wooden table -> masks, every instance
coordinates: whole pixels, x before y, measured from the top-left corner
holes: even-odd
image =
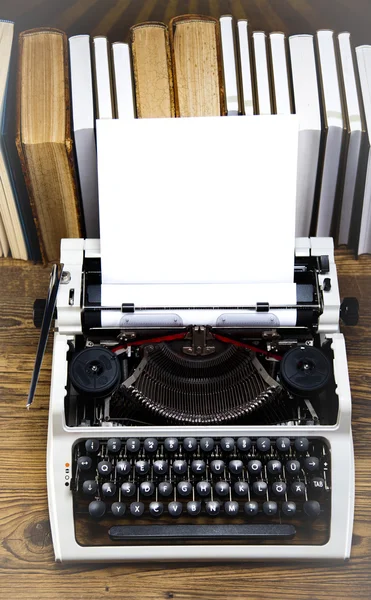
[[[51,340],[45,357],[34,406],[26,412],[25,405],[39,334],[32,325],[32,307],[35,297],[45,297],[50,270],[8,259],[0,262],[0,445],[3,449],[0,473],[0,597],[5,600],[20,599],[98,600],[102,598],[131,600],[162,599],[266,599],[270,596],[296,600],[371,598],[371,479],[369,454],[371,446],[371,368],[371,321],[370,306],[371,284],[371,257],[363,256],[356,262],[344,249],[336,254],[342,295],[357,295],[361,305],[360,324],[353,328],[344,328],[347,343],[349,371],[353,397],[353,428],[356,464],[356,504],[352,555],[349,563],[253,563],[187,564],[71,565],[55,564],[48,520],[46,478],[46,447],[49,389],[51,370]]]

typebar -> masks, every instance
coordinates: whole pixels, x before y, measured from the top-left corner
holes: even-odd
[[[264,540],[269,539],[283,538],[288,539],[292,538],[296,533],[294,525],[280,524],[261,524],[219,525],[186,525],[179,525],[134,525],[114,526],[110,528],[109,535],[113,540],[154,539],[183,539],[187,540],[196,539],[221,539],[225,538],[234,539],[243,539],[243,538]]]

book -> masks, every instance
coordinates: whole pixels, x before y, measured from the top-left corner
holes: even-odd
[[[269,74],[268,62],[266,42],[266,36],[264,32],[253,32],[254,65],[257,100],[257,113],[261,115],[272,115],[271,88]]]
[[[99,219],[96,148],[95,131],[95,115],[93,91],[90,35],[77,35],[69,38],[69,47],[71,82],[72,116],[77,169],[80,186],[82,205],[85,228],[85,233],[88,238],[99,238]]]
[[[103,36],[95,36],[93,39],[93,68],[96,108],[97,118],[114,118],[115,114],[114,109],[112,83],[110,58],[109,47],[109,43],[107,38]]]
[[[0,214],[0,237],[1,253],[2,251],[1,256],[8,256],[9,252],[9,246],[5,230],[1,216],[1,212]],[[1,189],[0,193],[0,195],[2,191]]]
[[[227,113],[228,116],[236,116],[241,114],[240,103],[239,82],[237,66],[236,45],[235,32],[232,15],[225,15],[220,18],[221,44],[222,50],[225,98]]]
[[[311,224],[314,205],[317,179],[317,173],[320,169],[320,155],[322,132],[322,128],[319,93],[316,66],[313,35],[295,35],[289,37],[289,46],[295,110],[299,120],[298,176],[297,181],[296,237],[308,237],[311,232]]]
[[[238,40],[241,81],[241,89],[243,114],[251,116],[255,114],[255,102],[253,90],[253,86],[251,66],[251,59],[250,46],[248,32],[248,21],[243,19],[237,21]]]
[[[319,81],[322,100],[322,107],[325,131],[325,144],[323,166],[320,188],[316,233],[317,237],[326,237],[334,234],[334,224],[341,201],[338,194],[339,188],[339,176],[342,159],[343,144],[345,149],[346,145],[345,136],[345,127],[342,104],[333,36],[333,31],[327,30],[320,30],[316,35],[318,55]]]
[[[130,30],[130,38],[135,88],[136,113],[138,118],[152,118],[175,117],[173,80],[171,64],[168,28],[163,22],[147,22],[134,25]]]
[[[272,69],[272,82],[275,110],[275,114],[292,114],[292,106],[289,79],[289,69],[287,61],[287,56],[286,39],[284,34],[279,32],[270,33],[269,40],[270,53]]]
[[[134,93],[131,68],[131,62],[129,45],[121,42],[117,42],[112,44],[113,63],[114,83],[115,100],[117,115],[118,118],[135,118]]]
[[[60,30],[49,28],[26,30],[19,37],[19,60],[17,106],[17,146],[27,186],[37,228],[44,262],[60,260],[60,238],[81,237],[79,205],[74,167],[73,150],[70,128],[70,88],[69,84],[66,35]]]
[[[206,116],[218,116],[226,114],[221,51],[220,28],[218,20],[211,17],[200,15],[184,15],[172,18],[169,27],[174,83],[175,112],[177,117]]]

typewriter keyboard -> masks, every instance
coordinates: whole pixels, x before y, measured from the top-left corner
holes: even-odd
[[[73,448],[73,466],[71,488],[74,498],[75,539],[82,545],[160,543],[221,543],[277,543],[324,544],[329,537],[331,498],[331,460],[329,444],[323,438],[303,437],[245,437],[128,438],[86,439],[76,442]]]

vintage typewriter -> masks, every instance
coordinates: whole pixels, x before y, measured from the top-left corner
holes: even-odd
[[[55,320],[47,461],[49,510],[55,555],[57,561],[309,559],[348,559],[351,547],[354,497],[354,469],[351,427],[351,401],[344,336],[339,331],[339,316],[346,324],[356,324],[358,317],[357,300],[347,298],[340,304],[332,239],[300,238],[296,240],[294,273],[297,301],[295,306],[270,306],[263,303],[242,307],[215,307],[215,325],[184,325],[182,318],[174,319],[175,307],[166,307],[150,321],[141,316],[140,308],[128,305],[102,307],[100,249],[98,240],[62,240],[61,266],[53,269],[48,298],[35,304],[35,323],[43,328],[29,400],[31,404],[50,323]],[[102,327],[102,312],[119,310],[123,317],[116,327]],[[296,310],[296,326],[282,326],[277,315],[286,310]]]

